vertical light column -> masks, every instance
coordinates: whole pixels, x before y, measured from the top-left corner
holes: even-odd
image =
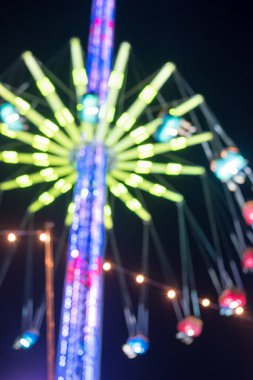
[[[91,143],[80,149],[77,165],[77,182],[74,197],[74,214],[70,237],[62,310],[57,363],[57,380],[100,380],[100,358],[102,339],[102,318],[103,296],[102,286],[103,282],[102,269],[102,264],[104,248],[104,212],[106,185],[105,181],[106,175],[106,152],[102,144]],[[108,92],[108,82],[110,74],[113,48],[115,0],[93,0],[87,62],[87,69],[88,81],[87,92],[94,92],[99,98],[101,108],[104,106]]]
[[[88,273],[88,285],[86,301],[86,310],[84,330],[84,380],[96,380],[100,379],[100,361],[102,338],[102,329],[103,287],[102,265],[104,249],[104,209],[106,197],[106,186],[105,182],[106,162],[106,157],[105,152],[102,146],[97,145],[94,160],[93,180],[91,189],[93,199],[91,212],[90,233],[90,239]]]
[[[63,300],[57,364],[57,380],[99,380],[100,368],[102,299],[102,275],[101,270],[102,266],[104,237],[103,212],[105,201],[105,184],[106,156],[102,146],[95,147],[91,145],[80,151],[78,166],[79,174],[74,197],[75,211],[70,236]]]
[[[92,7],[91,22],[89,40],[88,48],[87,71],[89,80],[88,83],[88,91],[99,94],[100,104],[103,104],[106,99],[108,90],[108,82],[111,69],[113,50],[114,28],[115,6],[115,0],[94,0]]]
[[[82,373],[84,349],[84,335],[83,331],[84,325],[85,305],[87,286],[88,246],[88,229],[90,217],[90,210],[88,194],[91,181],[91,176],[92,158],[91,151],[86,148],[79,152],[78,171],[78,177],[74,197],[75,211],[72,224],[69,241],[69,249],[67,259],[67,264],[63,296],[63,300],[59,338],[57,365],[57,380],[66,380],[83,379]]]

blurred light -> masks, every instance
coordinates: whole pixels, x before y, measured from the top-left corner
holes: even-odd
[[[19,131],[23,129],[23,124],[22,122],[19,114],[15,107],[13,105],[9,103],[3,103],[0,107],[0,121],[6,125],[7,125],[10,130],[15,131]]]
[[[242,211],[243,217],[247,225],[253,225],[253,201],[247,201],[243,206]]]
[[[201,305],[204,307],[209,307],[211,303],[209,299],[205,298],[201,301]]]
[[[169,291],[168,289],[167,296],[169,299],[175,299],[176,295],[176,291],[174,289],[170,289]]]
[[[177,327],[178,332],[182,334],[182,337],[184,340],[185,336],[192,337],[197,337],[201,334],[203,326],[203,323],[201,319],[194,317],[196,316],[189,315],[189,316],[185,318],[178,322]]]
[[[229,288],[225,290],[224,290],[220,296],[219,299],[219,304],[221,309],[227,309],[234,310],[238,308],[239,307],[244,307],[246,304],[246,297],[245,292],[237,288]]]
[[[39,235],[39,240],[42,242],[46,242],[47,240],[47,234],[44,232]]]
[[[22,335],[20,339],[20,344],[22,348],[27,349],[31,348],[37,341],[39,337],[39,332],[37,329],[31,328],[30,330],[26,330]]]
[[[242,259],[241,261],[242,267],[244,272],[253,272],[253,247],[249,247],[245,249],[242,255]]]
[[[12,243],[16,241],[17,239],[17,237],[15,233],[11,232],[9,234],[8,232],[7,239],[8,241]]]
[[[143,275],[141,274],[140,274],[136,276],[136,282],[140,284],[144,283],[145,279]]]
[[[122,346],[122,349],[125,354],[129,359],[133,359],[136,358],[137,354],[135,353],[133,349],[129,344],[126,344]]]
[[[24,338],[21,338],[20,341],[21,347],[26,348],[26,349],[30,347],[30,343]]]
[[[98,97],[96,94],[90,93],[86,93],[81,99],[81,104],[82,108],[80,111],[80,119],[85,122],[86,122],[93,124],[97,124],[98,122],[99,108],[99,102]]]
[[[187,335],[191,337],[195,335],[195,333],[193,329],[188,329],[186,333]]]
[[[73,249],[70,254],[71,254],[72,259],[73,258],[77,258],[79,255],[79,251],[77,249]]]
[[[149,339],[145,336],[141,334],[140,334],[133,337],[130,337],[127,341],[127,346],[131,348],[130,349],[129,352],[131,350],[137,355],[142,355],[146,353],[149,347]]]
[[[242,307],[237,307],[235,311],[235,314],[238,315],[242,315],[244,312],[244,308]]]
[[[163,122],[162,123],[157,129],[155,133],[155,137],[156,141],[161,142],[168,142],[175,137],[178,136],[180,127],[183,119],[178,117],[167,115],[166,114],[163,118]]]
[[[106,271],[110,271],[112,267],[111,263],[109,262],[104,262],[103,266],[103,270]]]
[[[218,179],[219,179],[223,182],[227,182],[233,179],[237,179],[240,172],[244,170],[247,166],[247,162],[237,149],[238,148],[230,147],[220,152],[220,158],[216,159],[211,162],[211,169],[214,173]]]

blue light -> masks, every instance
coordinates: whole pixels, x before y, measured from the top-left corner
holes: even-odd
[[[96,124],[98,123],[99,105],[99,100],[97,95],[92,93],[89,93],[84,95],[81,99],[80,116],[81,121],[88,122],[86,123]]]
[[[169,115],[165,115],[163,118],[163,122],[162,123],[157,129],[155,133],[155,139],[159,142],[168,142],[172,139],[177,136],[183,119],[179,117]]]
[[[35,329],[32,329],[25,331],[22,336],[21,335],[20,342],[21,348],[25,349],[29,349],[38,341],[39,335],[39,331]]]
[[[8,103],[3,103],[0,107],[0,120],[1,122],[6,124],[9,128],[10,129],[14,131],[18,131],[23,130],[23,124],[21,120],[21,118],[18,112],[14,106],[12,104]]]
[[[136,355],[142,355],[146,353],[149,348],[149,342],[148,338],[142,335],[138,335],[134,337],[130,337],[127,341],[127,344],[132,350]]]
[[[83,380],[100,380],[100,369],[98,363],[100,359],[101,345],[101,331],[102,283],[102,266],[104,250],[104,234],[103,213],[106,195],[105,191],[106,159],[106,153],[102,145],[98,144],[94,146],[90,144],[80,149],[78,156],[78,176],[74,194],[75,209],[72,226],[70,233],[70,240],[64,289],[64,294],[57,360],[57,379],[62,378],[66,379],[71,378],[73,373],[78,374],[76,378]]]
[[[228,148],[221,153],[221,158],[212,161],[211,165],[211,169],[214,173],[218,179],[219,179],[223,182],[226,182],[232,179],[239,174],[240,174],[241,171],[247,167],[247,162],[243,157],[237,150],[236,148]]]

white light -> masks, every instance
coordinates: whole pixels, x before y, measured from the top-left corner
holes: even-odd
[[[22,338],[20,339],[20,343],[23,347],[28,348],[30,347],[30,344],[26,339]]]
[[[65,307],[66,309],[70,309],[71,307],[71,303],[72,303],[70,298],[66,298],[65,303]]]
[[[17,239],[17,237],[15,233],[12,232],[7,235],[7,240],[12,243],[16,241]]]
[[[239,306],[238,301],[232,301],[229,305],[229,306],[231,309],[235,309]]]
[[[85,114],[88,116],[93,116],[98,115],[99,110],[98,107],[89,107],[85,108]]]
[[[76,258],[79,256],[79,251],[76,249],[75,249],[71,251],[71,257]]]
[[[194,336],[194,330],[192,329],[188,329],[187,331],[187,335],[191,337],[192,336]]]
[[[112,267],[112,266],[110,262],[105,262],[103,265],[103,270],[106,271],[110,271]]]
[[[133,359],[137,356],[133,349],[127,344],[126,344],[122,346],[122,349],[125,354],[129,359]]]
[[[169,299],[174,299],[176,296],[176,291],[174,289],[170,289],[169,291],[168,289],[167,296]]]
[[[69,330],[67,326],[63,326],[62,332],[62,336],[67,337],[69,333]]]
[[[86,198],[88,196],[89,192],[87,188],[84,188],[81,192],[81,194],[82,198]]]
[[[134,352],[138,354],[142,353],[143,351],[143,350],[140,344],[135,344],[134,348]]]
[[[244,312],[244,308],[242,307],[237,307],[235,311],[236,315],[242,315]]]
[[[13,113],[13,114],[6,117],[6,122],[11,124],[11,123],[15,122],[19,119],[19,115],[17,113]]]
[[[203,307],[207,307],[210,306],[210,300],[206,298],[202,300],[201,303]]]
[[[136,276],[136,282],[140,284],[142,284],[143,283],[145,279],[143,275],[141,274],[140,274]]]
[[[39,240],[42,242],[46,242],[47,240],[47,234],[43,232],[43,234],[42,232],[39,236]]]

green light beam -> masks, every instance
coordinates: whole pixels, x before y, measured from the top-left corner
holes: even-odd
[[[64,194],[71,190],[76,180],[77,175],[76,172],[75,172],[64,178],[59,179],[48,191],[44,192],[39,196],[37,200],[32,203],[29,207],[28,210],[30,213],[34,213],[54,202],[57,198],[63,194]]]
[[[138,147],[128,150],[117,155],[117,161],[125,161],[138,158],[141,159],[152,157],[158,154],[185,149],[185,148],[190,146],[200,144],[212,140],[213,134],[209,132],[204,132],[206,133],[202,133],[189,137],[181,137],[172,139],[169,143],[159,143],[151,144],[153,143],[138,146]]]
[[[111,230],[113,228],[112,211],[110,206],[107,202],[104,208],[104,225],[106,229],[107,230]]]
[[[102,110],[102,117],[97,129],[96,136],[97,141],[103,141],[107,133],[109,125],[114,119],[117,101],[119,94],[124,82],[124,75],[128,61],[131,48],[130,43],[125,42],[120,45],[119,50],[114,67],[110,75],[108,86],[108,98],[104,110]]]
[[[49,167],[40,171],[39,172],[27,175],[22,175],[17,177],[12,180],[7,181],[0,183],[0,190],[4,191],[13,189],[30,187],[36,184],[44,182],[50,182],[55,181],[59,179],[59,177],[65,176],[71,172],[73,173],[74,171],[73,167],[69,166],[67,167],[55,168]]]
[[[146,140],[152,135],[154,134],[157,128],[162,122],[162,118],[158,118],[146,124],[135,129],[117,143],[113,148],[116,153],[122,152],[123,151],[130,147],[135,146],[133,145],[138,145]]]
[[[77,101],[78,104],[82,95],[86,94],[86,89],[88,82],[87,74],[84,65],[84,61],[82,49],[80,39],[78,38],[72,38],[70,41],[71,60],[72,64],[72,78],[75,89]]]
[[[0,161],[5,163],[12,164],[28,164],[38,166],[47,167],[51,165],[58,166],[65,166],[69,164],[69,159],[56,156],[50,155],[46,153],[21,153],[14,151],[9,151],[5,150],[7,151],[0,152]]]
[[[86,92],[88,81],[88,79],[84,64],[83,54],[80,40],[77,38],[72,38],[70,41],[71,54],[72,70],[72,75],[73,83],[75,88],[77,103],[77,109],[78,109],[81,98]],[[93,137],[93,130],[94,126],[92,124],[82,121],[81,122],[81,131],[84,132],[85,141],[92,141]]]
[[[22,57],[28,69],[36,82],[36,85],[39,90],[41,94],[47,101],[50,107],[54,113],[54,115],[60,126],[64,128],[70,137],[73,142],[78,143],[80,142],[80,133],[75,123],[75,120],[69,109],[65,106],[59,97],[53,84],[43,71],[35,58],[31,52],[29,51],[23,53]]]
[[[73,217],[75,210],[75,204],[74,202],[70,202],[68,206],[66,215],[65,220],[65,225],[69,227],[70,227],[72,223]]]
[[[146,86],[140,93],[136,100],[125,113],[124,112],[118,120],[117,119],[116,125],[111,131],[106,140],[106,145],[110,146],[114,145],[120,138],[124,133],[129,131],[133,126],[136,122],[137,119],[142,113],[145,109],[153,100],[156,96],[158,92],[168,79],[175,70],[175,64],[168,62],[170,63],[166,63],[154,78],[149,85]]]
[[[114,178],[110,175],[107,175],[106,179],[108,188],[112,194],[123,202],[128,209],[129,209],[139,217],[143,220],[148,222],[151,221],[151,216],[145,209],[142,205],[140,201],[132,196],[124,184],[120,182]]]
[[[0,133],[5,136],[9,138],[18,140],[30,145],[34,148],[43,152],[50,152],[60,156],[65,156],[66,158],[69,154],[69,151],[66,149],[55,143],[46,137],[39,135],[35,135],[31,133],[22,131],[13,131],[9,129],[7,125],[3,124],[0,124]]]
[[[39,113],[30,106],[30,104],[20,97],[15,95],[14,93],[7,89],[4,85],[0,83],[0,96],[8,102],[14,105],[21,115],[23,115],[46,136],[57,141],[60,145],[64,145],[70,149],[74,146],[73,142],[61,131],[57,125],[50,120],[45,118]]]
[[[180,117],[193,110],[204,102],[204,98],[202,95],[198,94],[197,94],[188,99],[179,105],[175,107],[170,109],[169,112],[172,116],[175,116]]]
[[[170,162],[166,164],[160,163],[155,163],[151,161],[140,160],[138,161],[134,161],[120,162],[116,163],[116,169],[138,173],[147,174],[151,173],[153,174],[157,173],[158,174],[163,174],[176,176],[181,175],[205,175],[205,168],[200,166],[193,166],[183,165],[176,163]]]
[[[155,196],[164,198],[173,202],[179,203],[183,202],[184,198],[181,194],[172,191],[167,189],[167,188],[157,183],[154,183],[146,180],[141,176],[134,173],[131,173],[131,174],[116,170],[115,170],[111,172],[111,175],[115,178],[122,181],[127,185],[131,187],[140,189],[149,193]]]

